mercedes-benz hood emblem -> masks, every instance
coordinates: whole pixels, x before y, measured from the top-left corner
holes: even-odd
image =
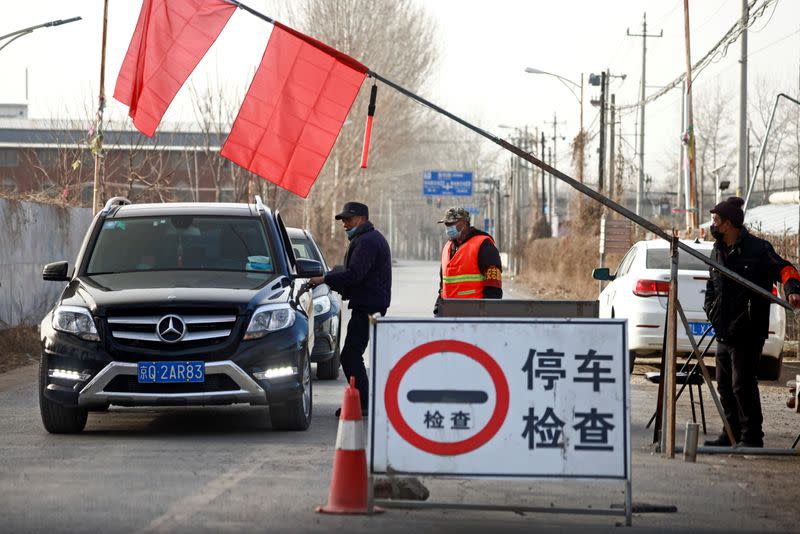
[[[186,335],[186,325],[183,319],[176,315],[166,315],[159,320],[156,327],[156,333],[161,340],[168,343],[174,343],[179,341]]]

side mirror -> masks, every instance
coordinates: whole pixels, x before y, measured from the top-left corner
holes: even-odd
[[[298,258],[296,261],[296,273],[295,278],[309,278],[323,275],[324,271],[321,263],[318,261],[310,259],[304,259]]]
[[[44,281],[68,281],[68,261],[60,261],[48,264],[43,268],[42,275]]]
[[[609,268],[597,268],[593,270],[592,277],[597,280],[604,281],[613,281],[615,278],[615,276],[611,274]]]

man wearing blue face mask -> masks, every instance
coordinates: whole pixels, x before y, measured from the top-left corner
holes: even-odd
[[[347,202],[340,213],[335,216],[335,220],[341,220],[349,241],[343,269],[329,272],[323,276],[311,278],[308,283],[313,286],[325,283],[341,294],[344,300],[349,300],[349,307],[352,311],[343,348],[341,352],[341,365],[347,379],[354,375],[360,397],[362,412],[366,415],[368,408],[369,382],[363,358],[363,354],[369,342],[369,315],[376,313],[385,314],[390,304],[392,275],[391,268],[391,256],[388,243],[381,233],[370,223],[368,207],[364,204],[356,202]],[[339,417],[340,408],[335,414]]]
[[[479,298],[502,299],[502,268],[499,252],[490,235],[471,226],[469,211],[460,207],[454,207],[447,210],[443,219],[437,222],[444,224],[446,235],[448,239],[443,248],[441,262],[439,292],[433,314],[438,316],[438,306],[441,299],[460,298]]]

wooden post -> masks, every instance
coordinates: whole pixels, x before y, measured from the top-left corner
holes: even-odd
[[[669,302],[669,314],[667,320],[667,348],[665,365],[662,373],[665,379],[665,410],[664,427],[666,432],[662,432],[664,447],[661,452],[668,458],[674,458],[675,450],[675,417],[676,369],[677,317],[678,281],[677,277],[678,265],[678,258],[677,235],[673,229],[670,252],[671,260]]]

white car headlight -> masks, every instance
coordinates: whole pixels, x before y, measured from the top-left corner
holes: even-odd
[[[331,308],[331,301],[328,295],[323,295],[313,299],[313,313],[315,316],[323,314],[328,312]]]
[[[245,340],[261,338],[268,333],[287,328],[293,325],[295,321],[295,312],[292,308],[285,304],[277,305],[273,304],[260,307],[254,313],[251,320],[244,337]]]
[[[99,341],[99,336],[93,319],[88,309],[76,306],[66,306],[59,306],[54,312],[52,318],[52,325],[55,330],[76,335],[82,339],[92,341]]]

